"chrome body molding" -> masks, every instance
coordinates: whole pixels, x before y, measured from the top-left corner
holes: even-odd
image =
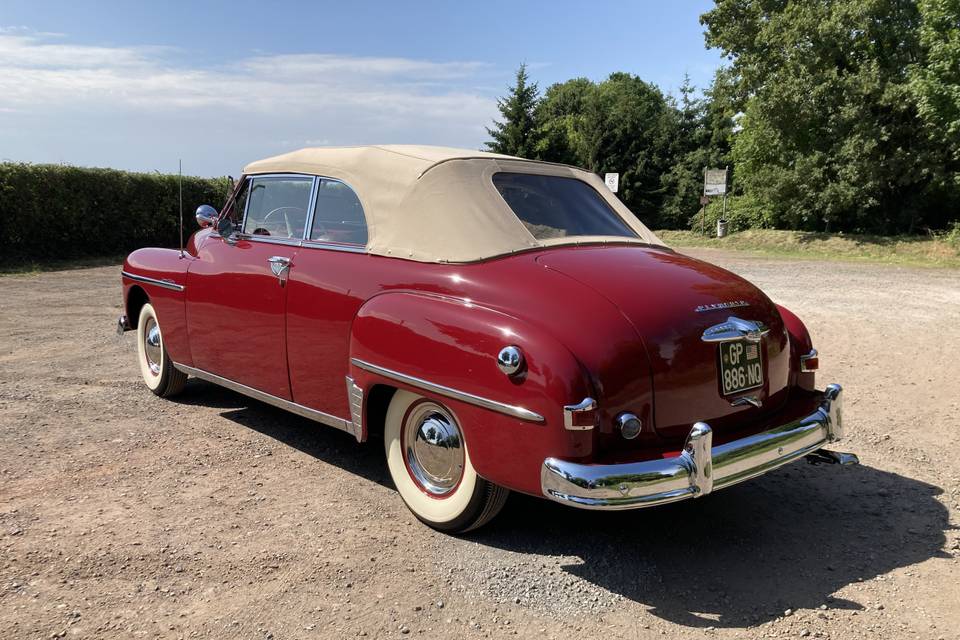
[[[702,496],[711,492],[755,477],[818,451],[825,445],[840,438],[843,432],[842,391],[839,385],[830,385],[822,393],[819,406],[813,414],[758,434],[713,447],[711,427],[699,421],[692,427],[681,455],[674,458],[608,465],[582,464],[547,457],[541,470],[541,485],[543,494],[550,499],[579,508],[611,510],[642,508]],[[856,457],[851,454],[831,454],[825,456],[844,455],[843,464],[856,464]]]
[[[538,423],[544,423],[545,419],[540,415],[525,408],[500,402],[472,394],[389,369],[355,358],[351,358],[351,363],[360,368],[392,380],[406,384],[426,391],[485,408],[526,421]]]
[[[325,242],[317,241],[303,241],[302,246],[306,248],[310,248],[352,253],[367,254],[366,246],[341,243]]]
[[[185,288],[185,286],[176,283],[168,279],[157,279],[138,275],[122,270],[121,275],[137,282],[156,285],[170,290],[182,292]]]
[[[359,442],[363,442],[363,401],[364,393],[362,389],[356,385],[352,377],[346,375],[346,385],[348,400],[350,408],[352,427],[352,432]]]
[[[701,337],[702,341],[710,343],[743,340],[750,342],[760,342],[763,337],[769,333],[769,329],[763,322],[742,319],[731,315],[726,322],[711,326],[704,331]]]
[[[355,435],[352,422],[296,403],[267,393],[206,371],[174,362],[173,367],[187,374],[224,387],[252,398],[326,425],[331,426]]]

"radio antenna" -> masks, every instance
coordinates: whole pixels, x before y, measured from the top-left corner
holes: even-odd
[[[179,201],[179,227],[180,249],[180,257],[185,258],[184,250],[183,227],[183,210],[182,187],[182,159],[178,159],[178,179]]]

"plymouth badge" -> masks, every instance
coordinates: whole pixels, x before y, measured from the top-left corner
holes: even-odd
[[[716,310],[750,306],[749,303],[743,300],[738,300],[734,301],[731,301],[700,305],[695,308],[695,312],[704,312]]]

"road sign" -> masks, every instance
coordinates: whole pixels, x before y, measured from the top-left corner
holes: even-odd
[[[618,191],[619,181],[619,173],[606,173],[604,179],[605,183],[611,191],[615,193]]]
[[[727,169],[705,169],[704,174],[704,196],[723,195],[727,194]]]

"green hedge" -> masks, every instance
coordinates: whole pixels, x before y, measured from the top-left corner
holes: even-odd
[[[0,264],[9,264],[20,261],[45,262],[91,257],[120,255],[142,246],[178,247],[178,175],[134,173],[115,170],[17,163],[0,163]],[[211,204],[219,209],[225,200],[229,183],[226,178],[209,179],[183,176],[183,200],[185,239],[196,229],[193,213],[199,204]]]

